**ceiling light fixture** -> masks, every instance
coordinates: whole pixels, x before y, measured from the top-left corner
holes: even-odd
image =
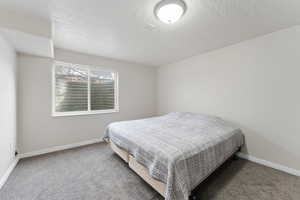
[[[162,0],[156,5],[154,9],[154,13],[160,21],[161,21],[167,24],[171,24],[176,22],[177,21],[182,17],[185,12],[187,8],[185,2],[182,0]]]

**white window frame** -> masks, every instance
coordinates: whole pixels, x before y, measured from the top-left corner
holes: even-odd
[[[68,63],[60,61],[54,61],[52,68],[52,117],[69,116],[84,115],[99,114],[103,114],[119,112],[119,90],[118,86],[119,78],[118,73],[117,71],[102,67],[97,67],[78,64]],[[77,111],[61,112],[57,112],[56,109],[56,89],[56,85],[55,70],[57,65],[65,66],[68,67],[71,65],[75,68],[86,70],[88,71],[88,110],[86,111]],[[110,72],[114,73],[114,96],[115,104],[114,109],[100,110],[91,110],[91,104],[90,106],[91,101],[90,86],[90,72],[92,71],[106,72]]]

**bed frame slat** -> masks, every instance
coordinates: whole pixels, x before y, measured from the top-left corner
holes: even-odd
[[[166,184],[164,184],[164,183],[154,179],[155,178],[150,177],[148,170],[149,172],[149,170],[142,165],[137,162],[134,157],[130,155],[129,158],[129,167],[133,170],[142,178],[151,186],[159,193],[163,196],[165,196]]]
[[[112,142],[110,142],[110,145],[113,151],[117,154],[127,163],[129,162],[129,153],[126,151],[122,149],[117,146]]]

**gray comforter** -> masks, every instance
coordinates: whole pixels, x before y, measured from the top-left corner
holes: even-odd
[[[149,169],[149,174],[154,178],[166,183],[165,200],[188,200],[190,194],[192,190],[229,157],[243,144],[243,136],[240,130],[230,123],[219,118],[205,115],[175,112],[163,116],[138,120],[111,123],[107,128],[104,138],[106,141],[110,140],[120,147],[131,153],[138,162]]]

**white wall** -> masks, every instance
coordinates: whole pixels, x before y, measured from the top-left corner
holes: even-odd
[[[0,135],[0,179],[4,174],[15,158],[14,155],[16,147],[16,55],[14,50],[6,40],[0,35],[0,128],[1,126]]]
[[[246,151],[253,156],[300,170],[300,54],[300,26],[280,31],[251,40],[184,60],[180,62],[161,67],[158,71],[158,112],[162,114],[172,111],[187,111],[217,115],[234,122],[241,126],[246,135],[247,147]]]
[[[156,69],[146,66],[107,59],[99,57],[86,55],[68,51],[56,49],[55,56],[57,60],[74,63],[104,67],[117,70],[119,74],[119,96],[120,112],[118,113],[64,117],[51,117],[51,71],[53,60],[47,58],[25,55],[23,54],[19,55],[19,85],[20,89],[19,98],[19,148],[21,153],[25,153],[60,145],[75,143],[98,138],[102,138],[105,126],[109,123],[114,121],[134,119],[153,116],[156,110]]]

